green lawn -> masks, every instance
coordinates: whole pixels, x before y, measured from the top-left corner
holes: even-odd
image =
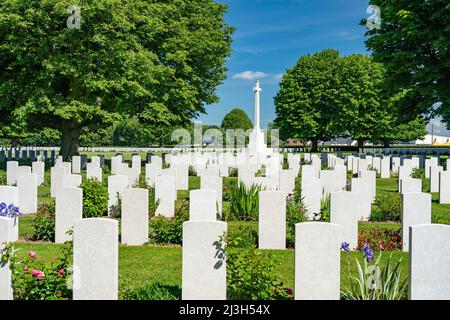
[[[164,285],[174,285],[181,286],[181,250],[179,246],[166,247],[150,246],[132,247],[120,246],[119,277],[119,283],[121,295],[128,290],[135,289],[143,285],[158,281]],[[24,255],[31,249],[35,250],[39,256],[47,258],[58,255],[63,246],[55,244],[29,241],[33,233],[32,223],[34,216],[25,216],[20,218],[20,241],[15,245],[21,249],[20,254]],[[294,288],[294,251],[290,249],[282,251],[270,251],[272,255],[272,260],[275,264],[274,274],[278,280],[282,281],[286,287]],[[342,253],[341,260],[341,287],[347,286],[349,282],[347,259],[350,259],[350,272],[356,276],[355,258],[361,259],[361,253],[352,251],[349,255]],[[432,194],[433,200],[432,206],[433,214],[433,222],[450,224],[450,205],[440,205],[437,200],[438,194]],[[400,223],[378,222],[359,222],[359,230],[367,230],[376,228],[393,230],[400,227]],[[377,179],[377,194],[388,192],[397,192],[397,181],[394,177],[390,179]],[[46,181],[44,186],[38,188],[38,199],[39,203],[51,201],[50,194],[50,174],[47,170],[45,177]],[[401,266],[403,274],[407,275],[408,255],[402,252],[392,252],[395,259],[403,258]],[[189,190],[200,188],[200,177],[189,177]],[[229,222],[229,229],[242,225],[250,225],[257,230],[258,226],[257,222]],[[189,191],[178,191],[178,200],[189,199]],[[424,193],[429,189],[429,179],[423,181]],[[106,185],[109,170],[105,170],[104,182]],[[104,154],[108,160],[115,152]],[[383,253],[382,261],[386,259],[390,253]],[[125,155],[126,159],[131,160],[131,153]],[[0,176],[5,174],[4,168],[0,172]],[[89,155],[96,155],[99,153],[89,153]]]
[[[128,290],[132,290],[153,282],[159,282],[164,285],[176,285],[181,287],[181,248],[177,246],[175,247],[147,246],[134,247],[120,246],[119,251],[119,288],[121,296]],[[284,286],[290,288],[294,288],[294,250],[269,250],[275,265],[273,274],[278,280],[283,282]],[[50,258],[58,255],[61,251],[62,245],[51,244],[47,243],[19,243],[15,245],[19,250],[19,256],[25,256],[29,250],[35,250],[39,258]],[[349,285],[349,271],[347,267],[349,265],[351,274],[356,275],[357,273],[355,261],[356,257],[362,263],[361,253],[357,252],[352,252],[348,254],[341,253],[341,289]],[[385,252],[382,256],[382,261],[386,260],[391,253],[395,261],[402,258],[401,268],[403,276],[406,276],[408,271],[408,254],[401,252]]]

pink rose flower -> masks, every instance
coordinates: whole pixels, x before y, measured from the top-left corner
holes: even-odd
[[[39,271],[38,275],[35,277],[39,280],[41,280],[45,278],[45,273],[44,273],[41,271]]]
[[[29,257],[33,258],[33,260],[36,256],[36,255],[35,251],[30,251],[29,253]]]
[[[40,271],[35,269],[33,269],[32,272],[32,276],[36,277],[38,275]]]
[[[26,266],[22,269],[27,272],[28,270],[29,272],[29,267],[27,266]]]
[[[59,275],[63,276],[65,273],[64,269],[60,269],[58,272]]]

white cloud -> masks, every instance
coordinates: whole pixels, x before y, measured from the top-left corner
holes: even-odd
[[[269,75],[265,73],[260,71],[243,71],[245,72],[238,73],[233,75],[233,79],[237,79],[250,80],[261,79],[269,77],[267,76]]]
[[[446,129],[446,124],[441,121],[443,119],[439,118],[433,118],[435,119],[431,119],[427,127],[428,132],[431,133],[433,132],[435,135],[439,135],[450,136],[450,131]]]
[[[235,79],[250,80],[265,79],[269,78],[277,80],[281,80],[283,76],[283,74],[282,73],[278,74],[271,74],[260,71],[243,71],[245,72],[238,73],[233,75],[232,78]]]

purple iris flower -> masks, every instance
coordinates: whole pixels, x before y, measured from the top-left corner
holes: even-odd
[[[340,250],[344,250],[347,254],[348,253],[350,252],[349,243],[345,242],[342,242]]]
[[[369,244],[366,243],[361,250],[361,253],[362,251],[364,255],[363,258],[365,258],[369,264],[374,258],[374,253],[372,249],[370,248]]]

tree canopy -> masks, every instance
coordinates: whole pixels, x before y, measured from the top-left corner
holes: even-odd
[[[137,118],[141,124],[155,127],[181,125],[187,125],[193,117],[205,112],[205,105],[217,102],[216,88],[225,78],[225,58],[230,55],[233,28],[224,22],[223,16],[227,7],[212,0],[170,0],[156,3],[143,0],[106,0],[100,1],[56,0],[5,0],[0,3],[0,98],[0,113],[7,124],[1,130],[3,135],[49,127],[61,131],[61,153],[65,159],[76,153],[81,133],[87,130],[93,131],[110,125],[124,116]],[[68,5],[78,5],[81,9],[81,29],[67,29]]]
[[[291,138],[312,140],[313,144],[313,149],[317,149],[317,144],[318,140],[327,140],[338,135],[338,126],[336,121],[336,117],[338,110],[342,110],[341,102],[338,98],[340,89],[340,79],[338,75],[339,69],[339,52],[332,49],[328,49],[311,55],[307,55],[300,57],[295,66],[286,72],[280,84],[280,89],[275,98],[274,97],[277,117],[274,122],[280,131],[280,137],[283,139]]]
[[[373,53],[373,58],[377,61],[383,63],[386,69],[385,89],[393,93],[402,92],[402,96],[399,101],[400,115],[410,120],[415,120],[417,116],[424,115],[430,118],[440,114],[450,129],[450,54],[449,50],[450,38],[450,7],[448,1],[440,0],[371,0],[370,4],[379,6],[381,11],[381,28],[367,31],[369,37],[365,44]]]
[[[231,129],[242,129],[244,132],[248,130],[253,128],[253,125],[250,119],[245,111],[239,108],[235,108],[225,115],[221,124],[221,128],[224,130]]]
[[[406,121],[399,116],[398,101],[402,96],[402,93],[390,97],[383,87],[386,72],[382,64],[374,62],[370,56],[356,54],[345,57],[339,57],[339,53],[334,50],[328,49],[318,53],[301,57],[295,66],[286,73],[280,84],[280,90],[275,98],[277,118],[274,122],[280,130],[280,135],[283,139],[292,138],[313,141],[313,150],[317,150],[317,140],[325,141],[337,137],[351,137],[357,140],[360,147],[365,141],[382,142],[386,145],[391,141],[398,140],[406,141],[421,137],[426,134],[425,123],[421,117]]]

